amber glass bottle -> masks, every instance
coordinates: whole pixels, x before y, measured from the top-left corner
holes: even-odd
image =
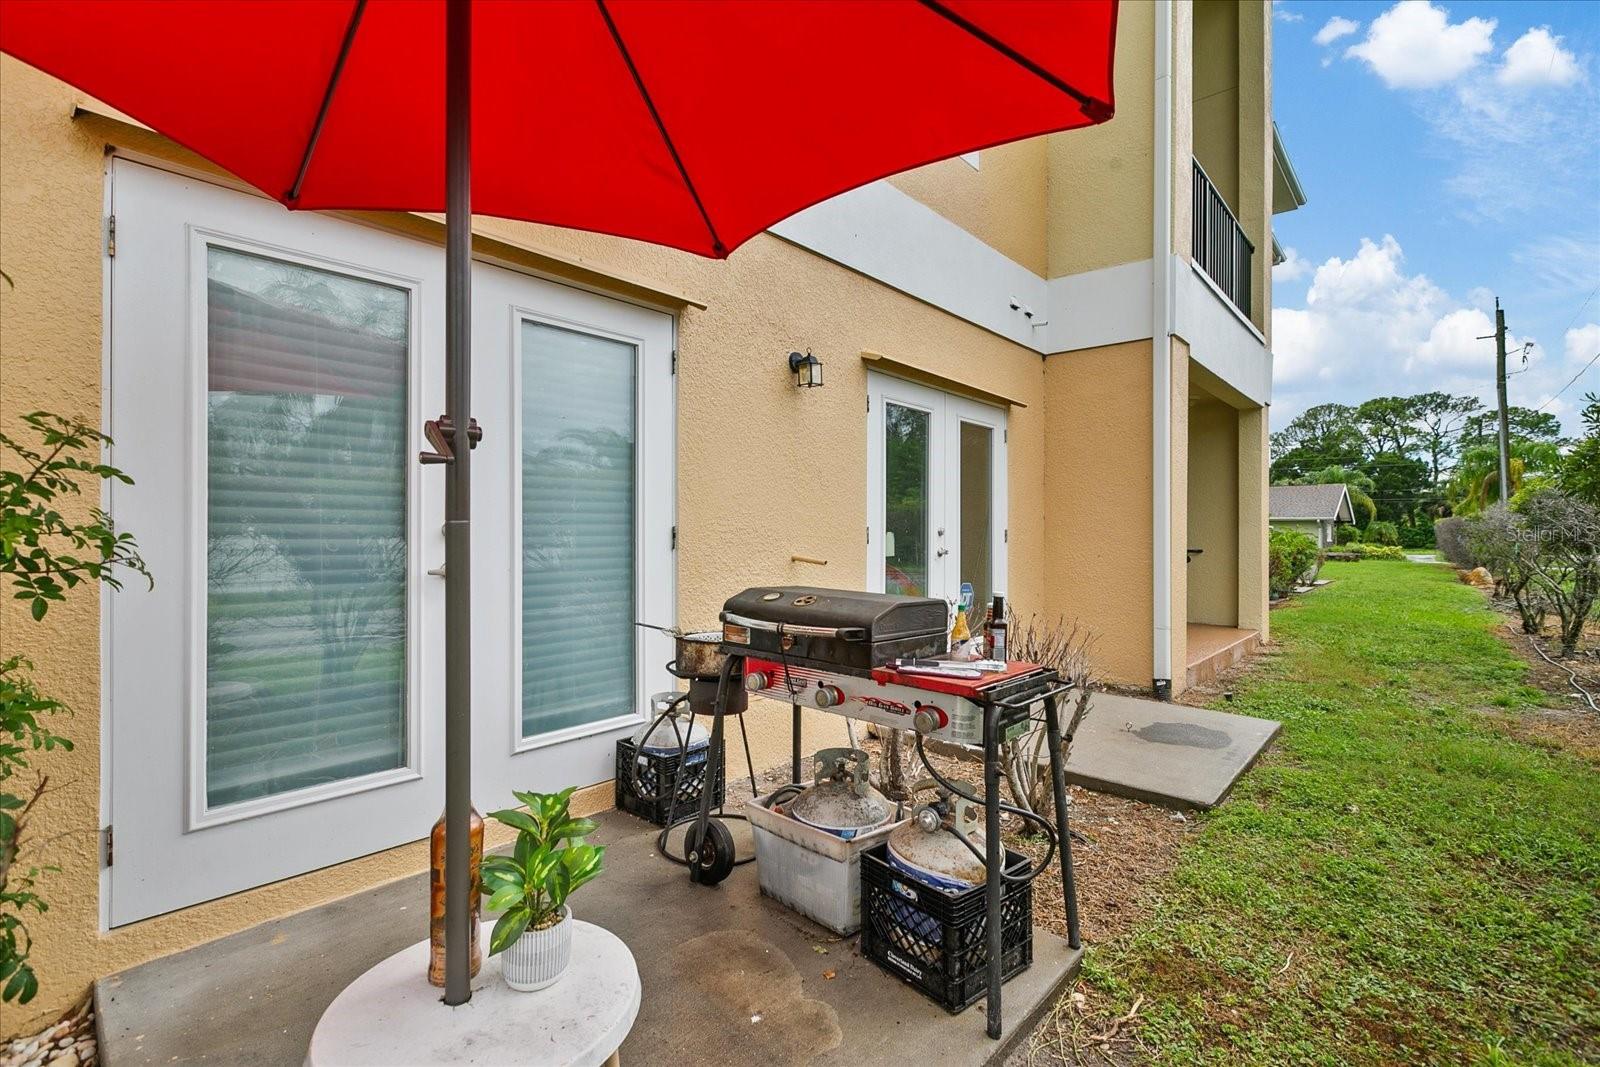
[[[445,854],[445,816],[441,815],[432,828],[430,839],[430,959],[428,978],[432,985],[445,986]],[[479,971],[482,961],[480,936],[481,896],[481,864],[483,852],[484,824],[478,812],[472,808],[469,818],[471,905],[470,932],[471,951],[469,973],[475,976]]]

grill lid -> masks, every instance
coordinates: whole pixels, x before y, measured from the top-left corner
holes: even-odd
[[[724,619],[733,616],[765,622],[800,626],[854,630],[860,633],[845,635],[845,639],[879,642],[944,632],[949,608],[942,599],[813,587],[752,587],[725,601]]]

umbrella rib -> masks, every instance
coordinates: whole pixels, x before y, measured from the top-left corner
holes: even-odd
[[[298,200],[332,103],[368,0],[356,0],[313,127],[309,136],[295,179],[286,196],[288,202]]]
[[[727,256],[727,250],[720,237],[654,102],[609,10],[605,0],[596,0],[597,6],[613,41],[623,60],[668,152],[710,235],[713,252],[720,257]]]
[[[1110,105],[1079,90],[1031,59],[961,15],[949,9],[939,0],[918,0],[924,7],[942,17],[1075,100],[1090,119],[1099,122],[1109,118],[1112,112]]]

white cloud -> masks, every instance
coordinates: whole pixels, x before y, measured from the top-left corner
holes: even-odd
[[[1320,46],[1326,46],[1346,36],[1356,33],[1360,27],[1360,22],[1338,16],[1332,16],[1313,37],[1313,42]]]
[[[1273,17],[1279,21],[1287,23],[1297,23],[1303,21],[1304,14],[1289,10],[1283,0],[1273,0]]]
[[[1505,51],[1501,65],[1496,73],[1496,80],[1502,85],[1519,88],[1539,86],[1567,86],[1578,80],[1580,72],[1575,53],[1561,47],[1562,37],[1553,35],[1548,27],[1537,27],[1527,31]]]
[[[1474,67],[1491,49],[1496,20],[1474,17],[1450,24],[1447,9],[1433,6],[1428,0],[1403,0],[1373,20],[1363,41],[1347,49],[1345,56],[1364,60],[1390,88],[1431,88],[1454,80]]]
[[[1585,363],[1600,352],[1600,323],[1590,323],[1567,330],[1564,339],[1565,358],[1574,373]]]
[[[1394,237],[1386,235],[1379,242],[1364,238],[1353,257],[1331,257],[1315,268],[1303,308],[1273,308],[1274,397],[1272,423],[1279,429],[1306,407],[1325,402],[1355,403],[1379,395],[1405,395],[1434,390],[1477,397],[1487,403],[1494,400],[1494,342],[1482,338],[1494,332],[1492,295],[1480,287],[1460,301],[1424,275],[1407,273],[1403,250]],[[1529,337],[1508,335],[1511,369],[1511,402],[1536,407],[1564,384],[1600,347],[1600,323],[1567,331],[1563,358],[1546,351]],[[1532,342],[1525,369],[1520,355],[1526,342]],[[1564,409],[1556,412],[1565,418],[1573,413]]]
[[[1310,274],[1314,264],[1300,256],[1294,247],[1285,247],[1284,252],[1284,262],[1272,266],[1272,280],[1274,285],[1281,285],[1295,281]]]

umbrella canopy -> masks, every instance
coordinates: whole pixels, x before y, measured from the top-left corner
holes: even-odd
[[[478,0],[472,17],[472,211],[624,236],[719,258],[782,217],[888,173],[1019,138],[1110,119],[1116,0],[868,0],[856,3],[720,3],[703,0],[557,0],[537,4]],[[293,208],[443,211],[445,207],[445,4],[439,0],[253,0],[247,3],[11,0],[0,5],[0,49],[105,100]]]
[[[469,928],[471,452],[456,436],[478,439],[470,414],[470,215],[489,214],[630,237],[720,258],[776,220],[872,179],[989,145],[1109,120],[1117,0],[860,0],[850,4],[791,0],[249,0],[0,0],[0,49],[105,101],[232,172],[292,209],[446,210],[446,412],[424,430],[434,449],[421,459],[445,464],[446,678],[446,1004],[467,1001]],[[988,1008],[990,1037],[999,1037],[999,997]],[[999,988],[999,951],[990,978]]]

